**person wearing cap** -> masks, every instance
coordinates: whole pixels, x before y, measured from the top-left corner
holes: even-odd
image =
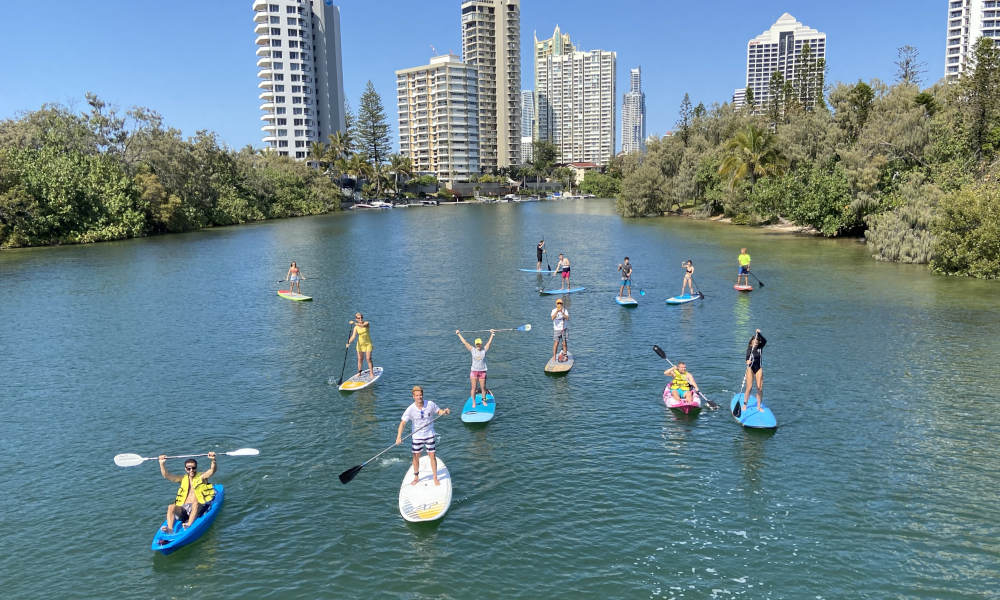
[[[558,355],[558,362],[566,361],[568,357],[568,327],[569,313],[564,307],[564,302],[562,298],[558,298],[555,307],[551,312],[550,316],[553,323],[554,333],[554,341],[552,353],[553,360],[557,359],[557,354],[560,341],[562,342],[563,348],[562,353]]]
[[[412,389],[413,401],[404,412],[397,430],[396,445],[400,445],[402,441],[402,433],[408,421],[412,423],[411,449],[413,458],[413,466],[414,478],[410,485],[416,485],[419,481],[419,458],[422,451],[426,450],[429,457],[435,485],[439,485],[435,449],[435,433],[433,423],[436,417],[445,414],[450,414],[450,408],[441,409],[432,400],[424,401],[422,387],[416,384]]]
[[[478,381],[481,390],[482,398],[482,404],[486,406],[486,399],[487,391],[485,385],[487,374],[487,367],[485,359],[486,352],[490,349],[491,344],[495,336],[495,330],[491,329],[489,338],[484,347],[481,337],[474,340],[474,347],[467,342],[463,337],[459,329],[456,333],[466,349],[470,351],[472,358],[472,362],[470,374],[470,398],[472,398],[472,406],[476,407],[476,386]]]

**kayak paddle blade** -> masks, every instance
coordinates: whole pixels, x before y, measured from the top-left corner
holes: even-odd
[[[114,460],[115,464],[120,467],[129,467],[136,466],[144,462],[144,458],[137,454],[127,453],[115,455]]]
[[[224,453],[228,456],[256,456],[260,453],[258,449],[250,448],[242,448],[236,450]]]
[[[531,324],[529,323],[517,328],[518,331],[531,331]]]
[[[666,356],[664,351],[657,345],[653,345],[653,349],[656,354],[662,358],[666,360]]]
[[[349,469],[345,471],[339,475],[339,479],[342,484],[346,484],[353,480],[357,474],[363,467],[363,465],[359,465]]]

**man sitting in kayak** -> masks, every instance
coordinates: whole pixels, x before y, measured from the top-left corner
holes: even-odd
[[[674,400],[674,404],[681,404],[681,395],[684,395],[684,402],[690,404],[694,403],[694,394],[699,392],[698,386],[692,374],[686,370],[686,362],[678,362],[676,366],[664,371],[664,375],[674,377],[669,386],[670,392]]]
[[[161,475],[168,480],[181,483],[174,502],[168,506],[166,518],[168,524],[161,529],[167,533],[174,533],[174,520],[178,518],[184,522],[184,528],[189,528],[204,511],[215,496],[214,486],[206,481],[217,472],[216,452],[209,452],[208,456],[212,463],[209,469],[203,473],[197,473],[197,461],[193,459],[185,460],[185,475],[171,475],[166,469],[165,465],[166,455],[158,456]]]

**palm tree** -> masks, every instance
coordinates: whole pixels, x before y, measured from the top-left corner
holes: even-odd
[[[399,176],[402,175],[405,177],[411,176],[413,171],[411,157],[406,157],[399,154],[394,154],[390,156],[390,169],[394,176],[394,189],[397,196],[399,195]]]
[[[326,151],[322,142],[311,142],[308,156],[309,162],[314,164],[318,170],[320,168],[325,164],[325,157]]]
[[[776,144],[775,135],[754,125],[748,125],[724,144],[725,154],[718,170],[719,175],[730,176],[730,189],[733,189],[740,180],[749,177],[751,189],[760,177],[780,175],[784,170],[785,158]]]

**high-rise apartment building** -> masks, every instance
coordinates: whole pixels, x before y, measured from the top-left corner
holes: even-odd
[[[396,71],[400,146],[400,153],[411,159],[413,171],[434,173],[438,180],[449,185],[457,181],[468,181],[480,172],[478,80],[476,68],[462,62],[457,56],[451,54],[430,58],[430,64]]]
[[[326,141],[329,135],[344,128],[344,100],[339,9],[328,0],[253,0],[253,6],[256,38],[260,95],[265,147],[284,155],[299,159],[307,158],[311,142]]]
[[[536,75],[540,86],[535,90],[541,108],[544,97],[546,113],[537,112],[539,139],[552,141],[559,151],[558,161],[562,163],[591,162],[601,166],[606,165],[615,152],[616,95],[616,53],[602,50],[578,51],[567,54],[547,56]]]
[[[972,55],[975,43],[982,37],[988,37],[1000,44],[1000,2],[993,0],[947,0],[948,8],[945,76],[948,81],[957,81],[967,66]]]
[[[801,59],[804,45],[809,44],[812,61],[826,61],[826,34],[805,26],[788,13],[784,13],[767,31],[749,41],[747,47],[747,67],[746,88],[751,90],[756,106],[765,106],[769,101],[769,83],[774,71],[780,72],[786,81],[795,81],[803,65]]]
[[[563,34],[557,24],[550,39],[539,40],[534,33],[535,61],[535,89],[535,122],[532,134],[534,139],[545,140],[551,138],[551,104],[547,95],[547,91],[541,83],[547,75],[545,68],[545,62],[547,58],[571,53],[576,50],[568,34]]]
[[[520,164],[531,162],[533,158],[533,148],[532,144],[534,127],[534,94],[533,90],[521,90],[521,141]]]
[[[732,102],[735,108],[742,108],[746,103],[746,88],[735,88],[732,98]]]
[[[646,125],[646,115],[645,96],[641,89],[641,67],[630,69],[630,89],[623,95],[622,118],[622,127],[621,152],[626,153],[645,151]]]
[[[489,171],[518,164],[520,156],[521,127],[520,108],[520,0],[465,0],[461,5],[463,62],[477,69],[478,80],[480,168]]]

